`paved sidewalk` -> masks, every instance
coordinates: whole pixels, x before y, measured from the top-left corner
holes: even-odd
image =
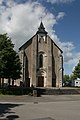
[[[50,96],[35,97],[27,96],[0,96],[0,120],[80,120],[80,96],[78,95],[54,95]]]
[[[80,101],[80,95],[43,95],[40,97],[36,97],[25,95],[19,96],[5,95],[7,96],[2,95],[1,97],[0,95],[0,102],[36,102],[34,101],[39,102],[52,102],[65,101]]]
[[[80,120],[80,101],[68,101],[70,102],[66,101],[62,101],[64,102],[48,102],[44,103],[46,102],[38,103],[39,104],[35,103],[35,104],[31,102],[32,103],[24,103],[26,102],[22,103],[23,102],[19,103],[12,102],[10,103],[0,103],[0,119],[3,120],[16,120],[14,119],[21,120]]]

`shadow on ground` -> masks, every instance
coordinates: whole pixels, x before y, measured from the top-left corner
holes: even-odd
[[[11,109],[18,106],[23,105],[21,104],[12,104],[4,103],[0,103],[0,120],[15,120],[15,119],[20,117],[14,113],[16,112],[12,112]],[[5,119],[5,114],[11,114],[9,115],[8,115]]]
[[[56,120],[51,118],[51,117],[44,117],[46,118],[42,118],[32,119],[33,120]]]

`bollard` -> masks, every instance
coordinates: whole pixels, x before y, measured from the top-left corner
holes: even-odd
[[[33,90],[33,96],[36,97],[37,97],[37,90]]]

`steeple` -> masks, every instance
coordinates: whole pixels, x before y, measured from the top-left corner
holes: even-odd
[[[41,33],[42,34],[47,34],[47,31],[46,33],[43,23],[42,22],[42,20],[38,29],[37,34]]]

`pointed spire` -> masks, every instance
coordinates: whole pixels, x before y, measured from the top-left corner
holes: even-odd
[[[43,34],[47,34],[47,31],[46,33],[45,28],[42,22],[42,20],[38,29],[37,34],[42,33]]]
[[[41,29],[45,30],[44,26],[41,20],[40,27],[37,29]]]

